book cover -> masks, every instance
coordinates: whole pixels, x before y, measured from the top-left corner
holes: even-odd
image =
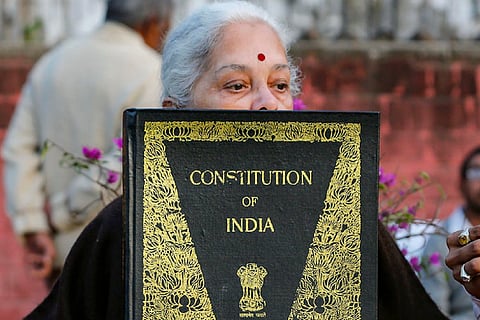
[[[167,110],[163,109],[128,109],[124,115],[124,178],[126,253],[127,319],[330,319],[375,319],[377,315],[377,222],[379,114],[372,112]]]

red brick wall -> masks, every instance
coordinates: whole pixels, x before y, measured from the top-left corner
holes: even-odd
[[[354,43],[309,43],[297,47],[294,52],[300,59],[305,78],[302,98],[309,109],[326,110],[346,110],[377,111],[381,112],[380,165],[387,171],[397,173],[399,178],[411,180],[421,171],[427,171],[434,181],[441,185],[447,197],[440,209],[440,218],[445,216],[462,201],[458,189],[458,169],[465,154],[480,143],[480,111],[479,107],[480,89],[480,51],[471,44],[422,44]],[[425,207],[418,214],[424,217],[433,215],[439,194],[432,189],[427,194],[428,200]]]
[[[3,255],[0,255],[0,319],[20,319],[42,300],[46,293],[46,291],[42,281],[32,278],[25,266],[21,247],[19,242],[13,233],[11,226],[5,212],[3,176],[3,168],[2,161],[0,161],[0,178],[2,182],[0,185],[0,251]],[[13,57],[9,56],[2,58],[0,55],[0,145],[2,144],[6,128],[10,119],[20,92],[20,89],[32,64],[35,59],[34,57]]]
[[[456,186],[458,166],[464,154],[473,147],[480,143],[480,68],[476,66],[480,58],[480,53],[469,47],[458,48],[415,45],[399,46],[379,43],[358,45],[358,43],[316,44],[310,43],[306,46],[297,46],[294,53],[299,56],[305,79],[303,99],[310,109],[327,110],[372,110],[381,112],[381,131],[380,164],[387,171],[393,171],[403,178],[410,179],[423,169],[443,186],[448,197],[440,212],[441,216],[446,216],[460,200]],[[40,301],[46,293],[41,282],[30,277],[24,266],[20,247],[12,232],[4,210],[3,185],[0,183],[0,252],[4,253],[0,258],[0,319],[18,319]],[[10,55],[0,54],[0,143],[27,73],[38,54],[22,54]],[[430,214],[437,194],[433,192],[427,206],[420,214],[425,217]]]
[[[0,186],[0,219],[0,250],[1,254],[0,259],[0,319],[20,319],[24,316],[36,305],[40,302],[46,293],[43,283],[37,279],[32,278],[26,269],[20,245],[13,233],[4,211],[3,182]],[[0,130],[0,144],[3,140],[4,130]],[[0,161],[0,170],[2,170],[2,166]],[[0,178],[4,178],[0,172]]]
[[[36,57],[0,57],[0,128],[4,128],[7,126],[20,93],[20,89],[24,82],[35,58]]]

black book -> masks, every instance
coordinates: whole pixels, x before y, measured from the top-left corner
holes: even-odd
[[[125,199],[127,315],[128,319],[311,319],[377,319],[377,242],[379,114],[375,112],[266,111],[168,110],[164,109],[128,109],[124,115],[124,191]]]

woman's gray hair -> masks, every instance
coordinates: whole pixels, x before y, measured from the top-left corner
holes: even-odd
[[[205,6],[184,20],[168,34],[163,50],[163,58],[161,75],[163,88],[162,101],[168,99],[178,107],[192,106],[192,91],[198,79],[208,67],[213,50],[221,39],[223,30],[227,26],[233,23],[259,21],[267,24],[276,32],[286,51],[291,73],[291,90],[293,97],[300,92],[299,70],[288,55],[291,40],[288,32],[262,8],[245,1],[229,1],[213,3]]]

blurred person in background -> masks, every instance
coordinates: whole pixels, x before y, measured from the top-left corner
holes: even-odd
[[[108,150],[114,150],[113,138],[121,136],[121,120],[123,109],[133,106],[144,107],[158,106],[161,86],[159,76],[161,60],[159,52],[164,36],[169,29],[173,6],[173,0],[108,0],[105,23],[89,35],[65,40],[42,57],[33,68],[24,86],[6,135],[2,151],[4,162],[4,177],[7,211],[14,230],[24,244],[27,266],[34,276],[44,278],[49,288],[60,272],[66,256],[77,237],[86,225],[94,218],[105,204],[100,200],[97,184],[87,180],[70,168],[62,168],[60,164],[63,151],[52,149],[43,159],[41,153],[42,146],[48,139],[73,154],[78,154],[85,146]]]
[[[467,202],[465,209],[465,216],[469,221],[463,226],[459,225],[456,231],[450,233],[447,239],[448,253],[445,259],[445,263],[451,271],[453,277],[469,294],[471,299],[465,299],[473,305],[474,317],[471,319],[480,319],[480,240],[480,147],[473,150],[471,154],[471,159],[465,165],[465,174],[462,185],[462,191]]]
[[[460,183],[459,188],[464,199],[464,203],[456,208],[441,224],[447,232],[451,233],[468,228],[474,225],[480,224],[480,146],[469,152],[464,159],[460,167]],[[468,294],[460,283],[459,283],[450,275],[449,270],[445,264],[443,264],[440,270],[431,270],[432,274],[422,274],[420,279],[426,290],[442,311],[453,320],[465,320],[474,319],[473,309]],[[430,257],[433,253],[438,252],[443,259],[447,256],[448,249],[443,235],[431,235],[428,240],[423,253],[424,257]]]

